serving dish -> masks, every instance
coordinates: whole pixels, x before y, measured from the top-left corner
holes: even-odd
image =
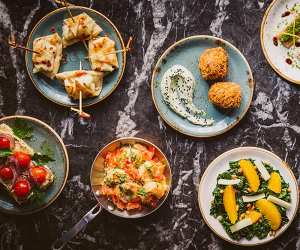
[[[116,216],[128,219],[135,219],[147,216],[159,209],[166,200],[170,191],[172,183],[172,173],[170,165],[166,157],[158,147],[149,141],[141,138],[133,137],[123,137],[125,138],[120,138],[111,142],[102,148],[97,155],[91,167],[90,174],[91,190],[97,202],[97,204],[75,225],[52,244],[52,249],[57,250],[63,248],[68,241],[69,241],[91,221],[104,209],[108,212]],[[165,165],[164,175],[166,176],[166,182],[168,186],[165,193],[158,201],[155,207],[143,207],[133,210],[119,209],[111,199],[107,196],[101,195],[99,192],[99,179],[105,179],[105,173],[104,169],[106,168],[105,160],[107,155],[124,145],[133,145],[137,143],[149,147],[153,147],[155,150],[154,156],[161,160]]]
[[[228,151],[222,154],[212,161],[205,171],[201,179],[198,192],[198,200],[201,213],[206,223],[214,233],[223,239],[233,244],[245,246],[253,246],[263,244],[273,240],[284,232],[289,226],[293,220],[297,212],[299,201],[299,193],[297,181],[292,171],[285,162],[281,160],[278,156],[271,152],[261,148],[253,147],[240,147]],[[289,221],[285,224],[273,235],[269,235],[265,238],[261,239],[254,237],[250,240],[243,238],[239,240],[234,240],[228,235],[218,219],[217,219],[210,214],[211,203],[214,199],[213,192],[217,182],[217,176],[225,171],[229,169],[229,162],[240,160],[241,159],[255,159],[255,161],[262,161],[267,163],[272,166],[275,170],[279,170],[282,177],[289,185],[291,198],[290,201],[290,207],[286,212]]]
[[[265,13],[261,25],[260,36],[261,46],[266,59],[270,65],[280,76],[293,83],[300,84],[299,72],[300,60],[297,55],[300,53],[299,48],[293,46],[290,48],[286,48],[277,38],[277,34],[283,31],[288,24],[295,18],[295,12],[291,11],[296,6],[300,7],[299,1],[293,0],[288,1],[284,0],[275,0],[271,2],[271,3]],[[299,10],[296,11],[299,13]]]
[[[74,16],[83,13],[88,14],[104,30],[99,34],[103,36],[107,35],[115,42],[116,50],[125,50],[121,53],[117,53],[117,58],[119,63],[119,67],[115,71],[110,74],[105,75],[103,83],[103,87],[101,92],[98,96],[85,99],[81,102],[83,107],[95,104],[103,100],[111,94],[115,90],[122,78],[126,62],[126,53],[122,37],[116,27],[109,19],[99,12],[89,8],[80,6],[70,6],[68,7]],[[42,75],[33,73],[32,52],[26,51],[25,56],[25,61],[28,74],[37,90],[48,99],[56,103],[64,106],[73,107],[78,106],[78,100],[75,100],[69,97],[65,90],[63,85],[57,80],[51,79]],[[62,28],[63,20],[69,18],[68,10],[65,7],[54,10],[41,19],[35,26],[28,37],[27,48],[32,48],[34,39],[51,34],[51,30],[55,30],[58,34],[62,35]],[[66,63],[62,63],[58,72],[72,71],[80,69],[80,61],[82,64],[82,70],[91,70],[90,62],[87,59],[87,51],[82,42],[80,42],[67,47],[62,51],[65,56]]]
[[[27,116],[9,116],[0,119],[0,124],[6,124],[13,127],[16,121],[21,121],[32,129],[32,137],[29,139],[24,139],[27,144],[37,152],[47,152],[47,154],[51,154],[52,161],[48,162],[47,165],[55,175],[54,183],[45,191],[39,199],[25,204],[19,205],[11,198],[5,190],[1,186],[0,199],[0,210],[6,213],[21,215],[31,214],[39,211],[45,208],[55,201],[63,189],[68,176],[69,164],[68,154],[63,142],[57,133],[47,124],[35,118]]]
[[[254,82],[251,69],[247,61],[238,49],[228,42],[222,39],[211,36],[203,35],[199,35],[182,39],[169,47],[159,59],[154,68],[151,83],[152,97],[156,108],[160,115],[166,123],[176,130],[184,134],[195,137],[212,137],[224,133],[236,125],[243,117],[246,113],[250,105],[252,99],[254,88]],[[204,80],[199,72],[198,63],[199,65],[199,55],[203,53],[207,48],[223,47],[227,51],[229,58],[229,70],[227,78],[224,80],[239,83],[242,94],[242,102],[238,108],[229,112],[224,112],[216,107],[209,101],[207,96],[211,83]],[[183,66],[191,72],[195,79],[196,85],[193,100],[196,106],[204,109],[209,116],[214,119],[214,123],[210,126],[199,126],[191,123],[174,112],[170,109],[163,99],[161,91],[161,83],[164,73],[175,65],[179,65]]]

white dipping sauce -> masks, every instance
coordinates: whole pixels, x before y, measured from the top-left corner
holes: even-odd
[[[203,110],[196,107],[193,102],[194,91],[196,82],[191,72],[184,67],[180,65],[175,65],[167,70],[164,74],[162,78],[161,85],[161,92],[165,102],[171,109],[179,115],[185,118],[192,123],[198,125],[204,126],[208,126],[213,124],[214,120],[210,118],[203,118],[207,113]]]

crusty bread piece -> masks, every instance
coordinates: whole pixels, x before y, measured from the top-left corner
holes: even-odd
[[[8,125],[4,124],[0,124],[0,134],[6,134],[12,136],[15,140],[15,147],[11,150],[14,152],[20,151],[28,154],[33,155],[34,154],[34,150],[25,142],[14,134],[13,131]]]

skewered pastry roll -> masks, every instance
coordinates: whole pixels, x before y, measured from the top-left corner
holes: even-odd
[[[104,74],[101,72],[82,70],[77,70],[73,71],[68,71],[56,74],[56,78],[63,81],[65,88],[66,91],[71,98],[75,99],[79,99],[80,91],[82,92],[82,97],[83,99],[89,97],[98,96],[100,93],[102,89],[103,77]]]
[[[102,30],[102,28],[89,16],[85,13],[82,13],[78,15],[73,17],[74,18],[69,18],[65,19],[63,25],[62,29],[63,33],[63,47],[65,48],[79,41],[84,40],[88,40],[97,37]]]
[[[98,71],[106,71],[111,72],[116,68],[118,68],[118,62],[116,53],[111,53],[115,51],[116,51],[115,45],[114,41],[107,37],[98,37],[100,38],[93,39],[89,41],[89,58],[91,65],[92,69]]]
[[[33,69],[33,73],[37,73],[40,72],[51,78],[54,78],[58,71],[60,66],[60,62],[62,57],[62,41],[60,36],[56,33],[50,35],[37,38],[33,41],[33,50],[39,53],[33,53],[32,58],[33,63],[34,67]]]

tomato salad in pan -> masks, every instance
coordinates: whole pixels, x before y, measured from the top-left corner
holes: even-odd
[[[122,145],[114,150],[106,153],[104,156],[104,178],[99,178],[100,183],[97,194],[109,197],[119,210],[128,210],[141,209],[145,206],[154,208],[158,205],[158,201],[166,194],[169,189],[167,178],[164,173],[166,166],[164,162],[155,155],[155,147],[143,145],[139,143]]]

